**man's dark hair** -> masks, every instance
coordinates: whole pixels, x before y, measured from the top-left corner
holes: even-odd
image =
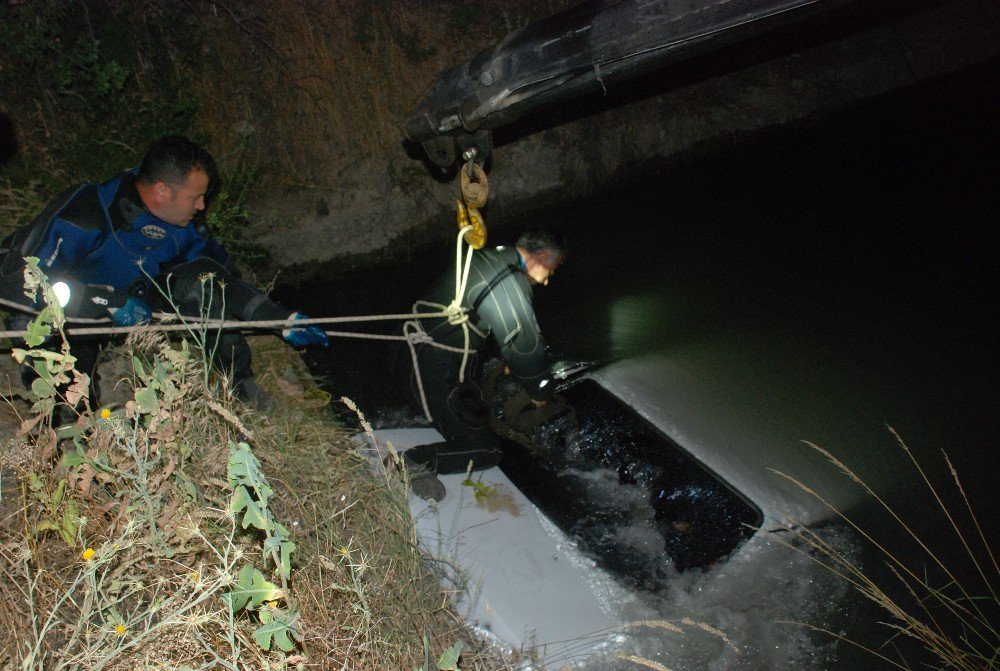
[[[160,180],[173,188],[183,186],[192,170],[200,169],[208,175],[211,185],[216,183],[218,178],[216,165],[212,156],[203,148],[183,136],[166,136],[155,140],[149,147],[137,172],[137,181],[144,184],[152,184]]]
[[[556,255],[561,259],[565,258],[567,251],[566,243],[562,236],[549,229],[543,228],[534,228],[524,231],[517,240],[516,245],[531,254],[541,251],[545,251],[552,255]]]

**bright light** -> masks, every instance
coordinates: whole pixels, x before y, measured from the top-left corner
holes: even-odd
[[[71,290],[67,283],[60,281],[52,284],[52,289],[57,298],[60,306],[64,308],[66,307],[70,300],[71,294]]]
[[[548,384],[549,380],[547,379],[543,380],[539,383],[539,389],[543,388]]]

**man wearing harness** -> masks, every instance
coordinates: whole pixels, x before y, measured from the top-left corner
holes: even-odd
[[[168,136],[152,142],[138,170],[124,172],[104,183],[79,185],[50,204],[34,221],[10,235],[1,245],[0,294],[7,305],[18,302],[31,311],[22,289],[24,257],[35,256],[51,283],[66,281],[73,290],[66,317],[101,318],[111,313],[115,325],[129,326],[150,321],[153,311],[175,311],[188,316],[248,320],[284,320],[306,318],[279,305],[237,277],[224,248],[196,226],[194,219],[205,207],[205,199],[217,177],[214,159],[202,148],[184,137]],[[254,382],[249,344],[237,330],[221,330],[214,351],[214,363],[228,375],[235,397],[246,403],[265,408],[271,401]],[[92,375],[92,394],[97,393],[96,362],[109,337],[71,336],[70,344],[79,370]],[[316,326],[285,329],[284,338],[294,345],[329,344],[325,333]],[[8,318],[8,329],[22,330],[34,315],[19,311]],[[213,279],[203,284],[202,277],[211,274]]]
[[[538,285],[545,286],[565,257],[565,244],[549,230],[528,230],[519,237],[514,248],[502,247],[474,251],[467,286],[460,305],[468,309],[471,353],[461,381],[463,353],[441,349],[425,344],[416,344],[420,385],[408,350],[397,350],[392,364],[397,378],[408,390],[414,407],[423,410],[420,394],[421,385],[435,426],[445,438],[444,442],[418,446],[405,452],[414,492],[425,498],[440,501],[445,494],[443,485],[433,475],[463,472],[472,464],[473,471],[498,465],[502,457],[501,440],[490,428],[489,406],[481,387],[484,351],[488,346],[497,349],[513,378],[522,385],[536,406],[544,405],[554,393],[544,343],[532,305],[532,287]],[[462,326],[437,317],[423,320],[424,330],[438,343],[460,349],[466,344]],[[454,274],[443,278],[434,288],[428,302],[448,305],[456,295]]]

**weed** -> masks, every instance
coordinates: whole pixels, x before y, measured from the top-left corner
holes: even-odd
[[[836,509],[806,485],[783,473],[778,473],[821,501],[865,538],[885,560],[894,583],[887,583],[848,558],[808,529],[792,522],[788,527],[802,543],[802,547],[785,542],[789,547],[805,554],[848,582],[890,616],[885,625],[890,633],[890,641],[901,636],[915,641],[944,668],[980,671],[996,669],[1000,663],[1000,635],[995,625],[1000,605],[996,584],[1000,571],[987,531],[982,527],[947,453],[942,453],[963,509],[965,520],[945,500],[945,494],[931,479],[905,442],[893,431],[899,446],[907,455],[952,534],[950,546],[960,550],[959,558],[947,560],[934,548],[935,544],[868,485],[849,467],[824,449],[814,445],[809,446],[824,456],[848,478],[863,488],[892,520],[899,530],[919,547],[919,554],[911,559],[895,551],[842,511]],[[898,660],[861,643],[831,634],[867,651],[891,667],[902,669],[913,668],[903,652]]]
[[[161,332],[138,331],[126,341],[128,395],[122,406],[82,411],[74,433],[57,443],[64,458],[20,458],[21,443],[0,444],[0,466],[16,469],[24,481],[19,512],[0,515],[0,625],[17,634],[0,648],[0,668],[89,669],[147,667],[151,660],[172,668],[289,668],[311,658],[322,668],[340,668],[348,658],[356,669],[414,668],[424,656],[424,637],[445,662],[460,631],[435,578],[416,551],[413,528],[401,482],[390,474],[376,475],[366,458],[352,447],[342,429],[314,415],[318,407],[303,389],[301,411],[288,404],[266,419],[215,395],[201,326],[191,322],[187,339],[172,344]],[[262,385],[302,363],[283,347],[284,359],[264,360]],[[2,502],[6,511],[15,502],[5,481]],[[466,656],[492,669],[475,649],[467,649]],[[43,277],[36,288],[48,292]],[[278,478],[263,476],[274,468]]]
[[[205,217],[205,222],[209,231],[235,258],[238,262],[249,267],[258,266],[269,258],[268,252],[258,245],[247,240],[246,234],[249,224],[249,212],[247,207],[252,191],[261,172],[261,168],[248,160],[245,146],[241,146],[233,162],[228,179],[224,182],[220,191],[212,200],[211,207]]]
[[[234,612],[255,608],[262,624],[252,635],[263,650],[269,650],[272,645],[285,652],[291,652],[302,637],[299,622],[299,614],[289,598],[288,581],[291,571],[291,553],[296,549],[287,528],[275,520],[268,506],[268,499],[274,492],[261,470],[259,462],[246,442],[230,443],[230,455],[227,470],[229,482],[234,491],[228,509],[230,513],[241,516],[243,529],[252,526],[264,533],[263,556],[272,563],[282,583],[283,590],[267,581],[262,572],[249,565],[243,567],[230,594],[230,604]],[[279,599],[289,603],[284,609],[278,607]]]

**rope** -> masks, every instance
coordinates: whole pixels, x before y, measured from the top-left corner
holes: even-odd
[[[459,382],[463,382],[470,352],[470,330],[485,339],[486,335],[469,321],[469,310],[461,305],[467,285],[474,248],[470,245],[467,251],[463,272],[462,259],[462,245],[465,234],[474,228],[470,225],[461,228],[456,239],[456,263],[455,297],[448,306],[419,299],[413,306],[413,315],[420,315],[417,319],[404,322],[402,338],[408,343],[418,393],[425,416],[429,422],[433,421],[427,401],[420,370],[416,348],[417,343],[425,343],[443,350],[462,353],[462,361],[459,372]],[[464,343],[462,349],[437,343],[424,329],[419,319],[428,317],[446,317],[449,324],[462,326]],[[418,313],[419,306],[426,306],[441,311],[436,313]]]
[[[428,422],[433,422],[433,418],[429,409],[426,396],[423,385],[415,344],[420,336],[429,338],[418,321],[406,321],[403,326],[403,337],[407,342],[411,357],[412,368],[416,382],[421,405]]]
[[[456,293],[452,303],[448,305],[445,311],[449,313],[448,322],[453,325],[461,325],[464,339],[464,348],[461,366],[459,372],[459,382],[463,383],[468,360],[470,340],[468,311],[461,304],[467,284],[474,249],[470,245],[467,251],[464,272],[461,267],[462,245],[465,233],[474,229],[472,225],[464,227],[460,230],[456,240]]]
[[[281,328],[320,324],[407,319],[440,318],[448,317],[448,313],[443,311],[436,313],[411,313],[298,319],[294,320],[260,320],[252,321],[201,319],[181,318],[183,323],[162,323],[125,327],[108,326],[94,327],[71,327],[64,330],[69,335],[125,334],[138,330],[170,332],[188,330],[192,325],[224,329]],[[329,335],[343,335],[347,337],[365,337],[399,339],[399,336],[378,336],[374,334],[365,334],[325,331]],[[153,316],[157,319],[169,322],[177,320],[178,315],[174,313],[156,312]],[[0,338],[23,338],[24,331],[10,331],[0,331]],[[98,320],[81,320],[82,323],[94,323]],[[106,323],[111,320],[99,320]],[[67,319],[71,323],[77,321]]]

